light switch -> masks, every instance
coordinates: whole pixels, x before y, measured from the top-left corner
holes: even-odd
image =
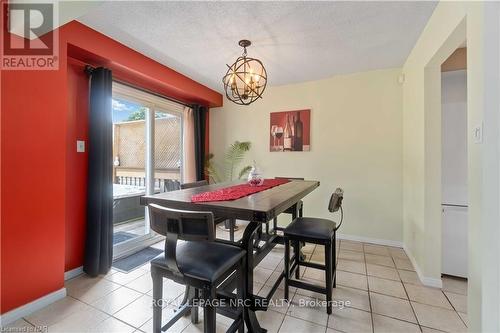
[[[81,140],[77,140],[77,152],[85,152],[85,141]]]
[[[481,144],[483,140],[483,125],[481,124],[475,127],[474,127],[472,135],[473,135],[473,139],[475,144]]]

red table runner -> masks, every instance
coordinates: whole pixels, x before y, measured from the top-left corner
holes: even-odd
[[[281,185],[290,182],[286,179],[264,179],[263,185],[259,186],[251,186],[246,183],[228,187],[213,191],[196,194],[191,196],[191,202],[200,202],[223,201],[227,201],[234,200],[256,193]]]

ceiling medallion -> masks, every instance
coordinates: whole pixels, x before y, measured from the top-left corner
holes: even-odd
[[[223,81],[226,97],[233,102],[240,105],[249,105],[259,98],[261,98],[267,84],[267,73],[261,61],[257,59],[248,57],[246,48],[250,46],[251,42],[248,40],[240,40],[239,44],[244,50],[242,56],[238,57],[232,65],[227,65],[228,69],[222,80]]]

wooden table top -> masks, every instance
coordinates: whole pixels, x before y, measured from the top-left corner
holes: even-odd
[[[148,195],[141,197],[141,204],[146,205],[151,203],[155,203],[169,208],[185,210],[206,211],[212,211],[216,217],[232,218],[250,221],[265,222],[269,221],[299,201],[320,185],[319,181],[299,180],[293,180],[285,184],[235,200],[227,201],[204,202],[194,203],[190,201],[192,195],[243,183],[243,181],[228,182],[175,191],[161,193],[152,195]]]

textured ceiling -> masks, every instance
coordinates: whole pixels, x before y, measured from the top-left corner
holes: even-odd
[[[218,91],[223,89],[221,79],[226,70],[226,63],[230,64],[243,51],[237,44],[240,39],[250,39],[253,44],[248,50],[249,56],[260,58],[266,67],[270,85],[280,85],[320,79],[340,74],[402,66],[435,7],[436,2],[221,2],[156,2],[132,1],[120,2],[114,1],[102,4],[81,17],[79,21],[144,54]]]

